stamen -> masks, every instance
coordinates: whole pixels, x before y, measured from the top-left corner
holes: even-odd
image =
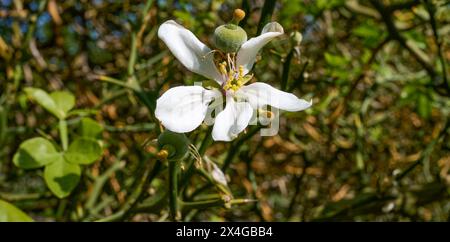
[[[204,59],[209,55],[215,52],[219,52],[220,54],[220,51],[216,50],[212,50],[201,57],[203,58],[201,59]]]
[[[236,54],[234,53],[227,53],[227,61],[223,61],[223,62],[218,64],[219,66],[219,70],[226,80],[224,84],[222,86],[224,91],[230,90],[230,89],[236,92],[238,90],[249,81],[252,79],[253,75],[245,75],[244,72],[244,66],[242,65],[241,64],[238,68],[236,65]]]
[[[244,76],[243,72],[244,74],[244,68],[241,64],[239,67],[239,78],[242,78]]]
[[[236,58],[236,54],[234,53],[230,54],[232,55],[232,60],[231,58],[232,66],[233,70],[236,70],[236,65],[235,67],[236,60],[235,56]]]
[[[225,61],[219,64],[219,69],[221,73],[221,74],[226,75],[227,73],[226,67],[227,65]]]
[[[230,57],[230,55],[231,54],[227,53],[227,59],[229,68],[230,66],[230,70],[231,72],[232,65],[232,63],[231,65],[232,61]]]

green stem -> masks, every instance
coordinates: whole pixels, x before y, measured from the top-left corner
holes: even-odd
[[[441,129],[440,134],[427,145],[422,153],[421,157],[415,162],[408,167],[394,178],[398,181],[402,180],[405,177],[418,166],[425,163],[429,159],[432,154],[433,150],[436,145],[437,144],[443,140],[444,140],[444,135],[445,137],[447,131],[450,127],[450,121],[446,120],[445,124],[443,129]]]
[[[240,148],[243,144],[243,143],[255,135],[262,127],[263,126],[254,126],[243,136],[236,141],[230,148],[228,153],[222,166],[222,171],[226,173],[226,171],[233,160],[240,150]],[[192,199],[203,191],[209,188],[212,184],[213,183],[208,183],[194,191],[193,191],[191,196],[189,197]]]
[[[121,210],[107,217],[100,219],[99,219],[94,222],[112,222],[120,220],[124,215],[125,214],[125,210]]]
[[[186,171],[181,178],[180,181],[181,188],[179,189],[182,190],[187,185],[188,181],[194,173],[195,169],[194,163],[195,161],[196,160],[192,159],[187,166],[187,170]],[[203,157],[208,147],[212,142],[212,138],[211,134],[213,126],[210,126],[198,150],[199,154]]]
[[[220,198],[216,199],[214,199],[198,201],[190,202],[180,202],[180,208],[181,206],[183,210],[187,211],[195,209],[203,209],[211,207],[223,206],[224,204],[224,200]]]
[[[120,86],[125,88],[130,89],[134,91],[138,91],[139,90],[135,87],[129,84],[122,81],[108,76],[101,75],[96,78],[101,81],[106,82]]]
[[[243,144],[246,141],[255,135],[262,127],[263,126],[254,126],[243,136],[233,144],[230,148],[226,158],[222,167],[222,170],[224,173],[229,166],[237,153],[239,153],[240,149],[240,148]]]
[[[120,127],[117,127],[109,125],[104,125],[105,130],[109,132],[146,132],[154,130],[156,125],[153,123],[138,123],[140,124],[128,125]]]
[[[220,207],[231,208],[231,206],[244,204],[253,203],[257,202],[257,200],[249,199],[231,199],[233,200],[227,202],[221,198],[218,198],[214,199],[210,199],[198,201],[190,202],[180,202],[180,207],[182,207],[183,212],[187,212],[190,211],[195,210],[193,216],[192,214],[191,218],[195,217],[197,213],[205,209],[213,207]]]
[[[432,2],[428,0],[425,0],[425,7],[429,14],[429,21],[433,31],[434,38],[437,48],[439,58],[441,65],[444,82],[448,91],[450,92],[450,84],[447,77],[446,61],[445,60],[442,49],[442,42],[439,37],[439,33],[437,25],[435,18],[435,14],[436,10]]]
[[[291,61],[294,55],[294,49],[292,48],[289,52],[283,65],[282,77],[281,84],[281,90],[286,91],[288,82],[289,80],[289,73],[290,69]]]
[[[123,219],[125,219],[131,215],[133,213],[130,211],[136,207],[138,203],[144,199],[145,195],[145,193],[152,182],[153,180],[157,175],[161,171],[162,165],[161,161],[157,160],[155,164],[152,169],[146,169],[135,192],[132,194],[127,205],[122,208],[125,210],[125,215],[124,213]]]
[[[137,56],[137,43],[136,34],[134,31],[131,36],[131,50],[128,65],[128,75],[130,76],[134,75],[134,67],[136,62]]]
[[[297,87],[298,87],[303,83],[304,79],[304,74],[309,63],[307,60],[304,65],[303,65],[299,75],[290,86],[287,90],[289,91],[287,92],[291,92]]]
[[[179,161],[169,161],[168,163],[169,177],[169,202],[170,216],[172,221],[174,221],[178,220],[178,177],[179,165]]]
[[[120,161],[115,163],[110,167],[100,176],[95,180],[94,187],[92,193],[89,197],[86,203],[86,207],[88,210],[92,210],[98,198],[102,191],[103,186],[114,173],[125,166],[125,162],[120,162]]]
[[[152,167],[148,161],[144,170],[143,175],[139,179],[138,184],[134,190],[120,210],[109,216],[96,221],[100,222],[108,222],[113,221],[124,220],[132,214],[133,210],[140,201],[144,198],[145,192],[153,180],[161,170],[162,166],[160,161],[156,161],[155,165]]]
[[[67,150],[68,146],[68,137],[67,124],[66,120],[61,119],[60,121],[59,119],[59,128],[61,143],[64,151]]]

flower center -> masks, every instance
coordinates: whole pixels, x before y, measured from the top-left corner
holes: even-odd
[[[252,79],[253,75],[244,75],[244,68],[241,64],[240,66],[236,68],[236,65],[233,57],[232,59],[228,53],[227,56],[228,61],[224,61],[220,63],[219,64],[219,68],[220,72],[224,78],[225,81],[222,87],[226,91],[231,90],[235,92]]]

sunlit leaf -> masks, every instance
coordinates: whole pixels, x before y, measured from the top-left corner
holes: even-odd
[[[13,158],[14,164],[19,167],[25,169],[31,169],[41,167],[47,164],[49,164],[59,159],[60,155],[59,154],[52,143],[44,138],[38,137],[27,140],[20,145],[18,149]]]
[[[9,203],[2,200],[0,200],[0,222],[33,222],[33,219],[29,217],[29,216],[19,209],[13,205]]]
[[[34,100],[45,109],[53,114],[60,119],[64,119],[67,115],[68,111],[74,107],[75,103],[75,97],[70,92],[64,91],[56,91],[49,94],[43,90],[38,88],[32,88],[28,87],[24,89],[28,96]]]
[[[73,94],[69,92],[65,91],[55,91],[50,94],[51,99],[52,98],[56,105],[57,109],[63,112],[64,112],[65,117],[67,115],[68,111],[72,109],[75,105],[75,98]]]
[[[63,198],[69,195],[71,192],[77,185],[80,179],[81,169],[79,165],[66,162],[63,158],[58,161],[46,166],[44,172],[44,177],[47,185],[54,195],[55,194],[58,198]]]
[[[57,104],[55,102],[49,94],[43,90],[38,88],[33,88],[27,87],[29,88],[25,88],[25,91],[28,96],[34,100],[45,109],[53,114],[57,117],[61,119],[64,118],[64,112],[58,108]]]
[[[325,59],[328,64],[335,67],[339,67],[344,65],[348,62],[347,61],[343,56],[335,55],[329,53],[325,53]]]
[[[69,162],[75,164],[90,164],[100,158],[102,154],[102,150],[99,144],[96,140],[88,138],[78,138],[73,142],[69,145],[68,149],[64,155],[65,159]]]
[[[100,136],[103,130],[103,128],[99,123],[92,119],[86,117],[81,120],[80,126],[80,130],[81,136],[91,138],[101,138],[98,136]]]

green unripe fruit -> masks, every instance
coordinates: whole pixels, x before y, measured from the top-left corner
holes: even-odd
[[[242,28],[237,25],[231,23],[223,25],[217,27],[214,33],[214,43],[217,48],[222,51],[226,53],[234,53],[238,51],[242,44],[247,41],[247,34]]]
[[[164,149],[168,151],[168,155],[167,159],[170,160],[178,160],[184,157],[188,151],[188,147],[190,143],[188,139],[185,134],[181,133],[177,133],[167,130],[166,130],[158,136],[158,143],[159,149]]]

